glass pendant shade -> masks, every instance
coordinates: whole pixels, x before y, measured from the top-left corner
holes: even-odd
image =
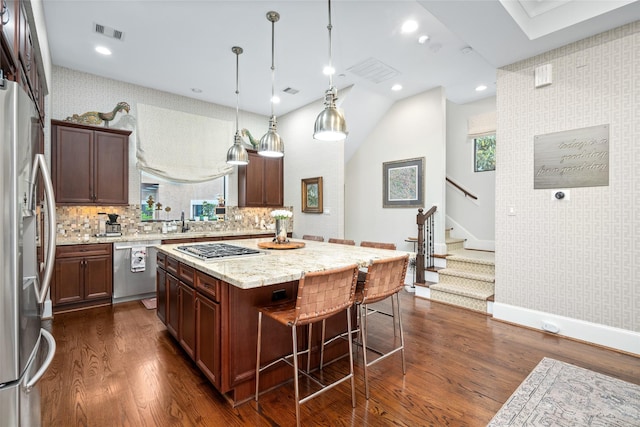
[[[238,131],[236,131],[234,143],[227,152],[227,164],[236,165],[247,165],[249,162],[248,153],[242,144],[242,140]]]
[[[270,120],[270,124],[269,129],[265,135],[263,135],[260,141],[258,150],[258,154],[262,156],[269,157],[284,157],[284,143],[282,139],[276,130],[276,119],[273,115]]]
[[[317,140],[326,141],[338,141],[343,140],[347,137],[348,133],[346,126],[346,122],[343,116],[338,110],[335,105],[335,95],[332,90],[328,90],[325,99],[325,108],[318,116],[315,121],[313,138]]]

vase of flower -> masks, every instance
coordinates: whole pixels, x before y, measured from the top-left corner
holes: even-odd
[[[287,232],[288,220],[292,217],[292,212],[285,210],[275,210],[271,212],[271,216],[275,218],[275,235],[274,242],[279,243],[288,243]]]

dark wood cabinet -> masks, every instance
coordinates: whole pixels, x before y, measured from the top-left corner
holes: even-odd
[[[255,151],[249,149],[249,164],[245,166],[238,166],[238,206],[243,207],[283,207],[283,158],[270,158],[261,156]]]
[[[55,312],[98,305],[110,304],[112,296],[112,244],[90,244],[85,245],[59,246],[56,251],[55,271],[51,287],[52,303]]]
[[[167,298],[167,313],[166,326],[168,331],[178,340],[180,307],[179,294],[179,280],[173,275],[167,272],[166,276]]]
[[[167,314],[167,296],[166,275],[165,270],[159,266],[158,266],[156,270],[156,287],[157,295],[156,299],[157,303],[156,304],[157,316],[162,322],[166,324]]]
[[[196,317],[195,313],[196,301],[196,292],[192,287],[180,281],[179,288],[179,327],[178,340],[187,354],[193,359],[195,355],[196,341]]]
[[[82,204],[119,205],[128,205],[128,146],[130,131],[99,128],[60,121],[52,120],[51,134],[52,178],[57,204],[64,205]]]
[[[5,78],[13,81],[17,80],[15,52],[17,51],[16,46],[16,42],[18,38],[19,20],[18,22],[20,8],[18,0],[2,0],[0,4],[0,67],[5,73]]]
[[[220,346],[221,338],[220,333],[221,329],[220,322],[220,304],[198,293],[196,297],[196,348],[195,361],[197,365],[208,379],[220,390],[221,385],[221,357]]]

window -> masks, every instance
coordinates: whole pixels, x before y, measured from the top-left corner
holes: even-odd
[[[169,181],[146,173],[141,171],[141,220],[172,220],[179,219],[184,211],[186,219],[192,219],[209,214],[212,218],[217,214],[216,209],[221,200],[225,200],[226,176],[202,183],[181,183]]]
[[[495,171],[495,160],[496,138],[495,133],[494,135],[490,135],[474,138],[474,172]]]

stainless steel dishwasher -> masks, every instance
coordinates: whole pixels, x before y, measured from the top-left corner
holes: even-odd
[[[145,241],[123,242],[114,243],[113,282],[113,303],[156,297],[156,255],[157,251],[153,246],[162,244],[160,240],[147,240]],[[132,264],[132,251],[139,253],[143,247],[147,253],[143,261],[138,257]]]

